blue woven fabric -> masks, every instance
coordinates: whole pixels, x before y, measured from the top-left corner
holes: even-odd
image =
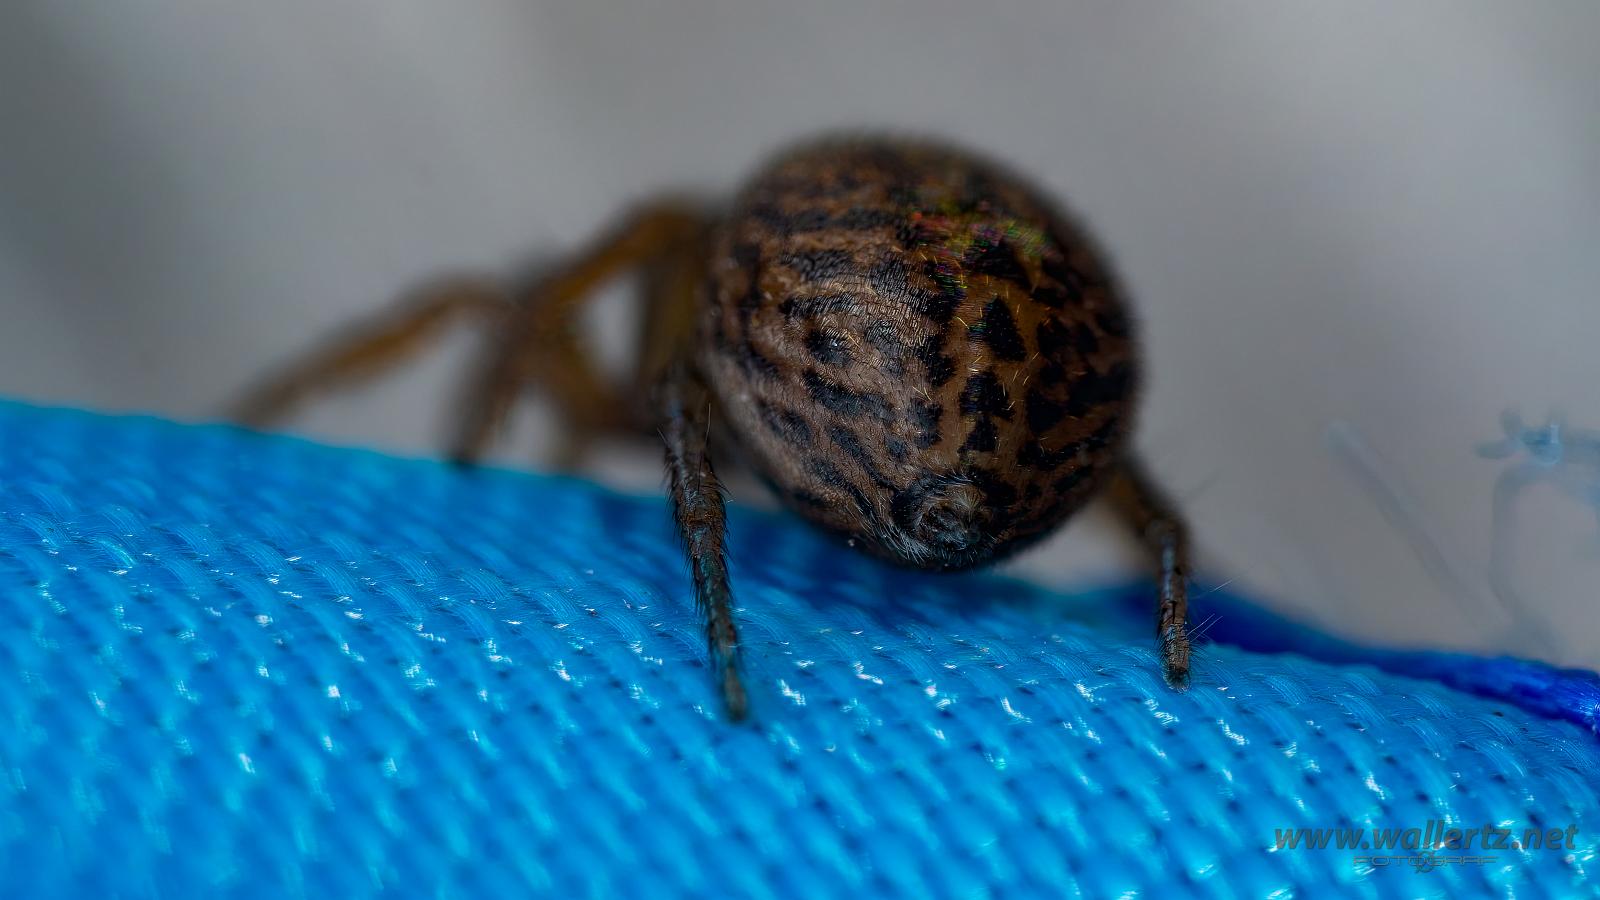
[[[1360,651],[1265,618],[1219,593],[1203,601],[1229,610],[1183,696],[1162,686],[1152,654],[1147,590],[1123,588],[1064,596],[992,575],[920,576],[874,563],[782,517],[735,511],[731,543],[755,722],[725,724],[706,674],[701,628],[663,500],[621,497],[577,481],[447,467],[211,427],[0,405],[0,855],[4,895],[179,896],[559,895],[1238,896],[1595,896],[1600,816],[1595,676],[1512,661]],[[1363,866],[1353,850],[1274,849],[1277,829],[1347,826],[1411,828],[1442,820],[1458,827],[1576,828],[1576,850],[1498,850],[1489,864]]]

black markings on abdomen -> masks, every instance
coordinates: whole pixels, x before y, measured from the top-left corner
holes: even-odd
[[[799,320],[816,318],[833,313],[849,313],[861,307],[857,297],[842,293],[830,293],[809,297],[786,297],[779,306],[779,310],[786,318]]]
[[[986,370],[973,375],[968,381],[961,396],[960,409],[964,414],[982,417],[993,416],[1008,420],[1012,417],[1007,391],[994,372]]]
[[[963,257],[963,267],[969,275],[982,275],[1006,281],[1015,284],[1024,290],[1030,289],[1031,283],[1008,243],[1004,241],[991,244],[983,243],[974,244]]]
[[[1006,511],[1017,502],[1018,497],[1016,489],[997,473],[988,469],[971,469],[967,474],[974,484],[978,485],[983,492],[987,503],[993,510]]]
[[[832,412],[845,417],[871,417],[881,420],[888,420],[891,414],[887,401],[879,395],[853,391],[827,379],[814,370],[807,370],[804,375],[804,381],[812,398]]]
[[[1038,285],[1033,292],[1034,299],[1050,307],[1059,309],[1069,305],[1077,305],[1082,303],[1085,285],[1085,279],[1066,259],[1062,253],[1046,253],[1042,270],[1052,283]]]
[[[961,303],[965,300],[966,292],[958,275],[930,259],[924,266],[925,276],[936,285],[936,290],[913,290],[908,295],[912,308],[941,328],[948,323]]]
[[[869,282],[874,291],[885,301],[896,302],[903,301],[909,291],[908,273],[905,264],[900,258],[893,256],[886,256],[875,265],[869,274]]]
[[[857,434],[850,429],[839,425],[829,425],[828,434],[831,441],[848,455],[868,478],[879,486],[891,488],[893,487],[881,473]]]
[[[823,365],[838,367],[847,366],[851,360],[848,340],[838,333],[826,328],[816,328],[806,334],[805,345],[812,358]]]
[[[960,449],[965,451],[986,452],[993,452],[998,447],[998,431],[992,419],[988,417],[981,417],[975,420],[966,440]]]
[[[1018,361],[1025,357],[1026,349],[1009,305],[999,296],[988,301],[980,321],[969,326],[968,331],[972,337],[985,343],[994,357],[1001,360]]]
[[[904,361],[908,353],[908,349],[901,339],[894,325],[886,321],[877,321],[867,326],[865,333],[865,341],[878,352],[882,360],[883,371],[892,377],[898,378],[904,376]]]
[[[1036,435],[1041,435],[1065,418],[1068,412],[1066,404],[1046,395],[1043,389],[1036,388],[1028,393],[1025,403],[1026,421],[1031,432]]]
[[[789,444],[805,447],[810,445],[812,438],[811,428],[805,420],[792,412],[774,406],[764,401],[758,401],[758,410],[768,428],[780,439]]]
[[[1040,471],[1053,471],[1070,461],[1082,458],[1086,460],[1105,448],[1121,434],[1122,420],[1114,415],[1107,418],[1096,430],[1083,440],[1068,444],[1054,451],[1046,451],[1038,440],[1025,442],[1018,452],[1017,459],[1021,464]]]
[[[1069,415],[1082,416],[1101,406],[1124,403],[1133,392],[1135,373],[1133,367],[1125,362],[1117,362],[1107,373],[1100,373],[1090,370],[1072,382],[1067,398],[1067,411]]]
[[[934,335],[925,340],[917,351],[918,358],[925,365],[931,386],[938,389],[954,377],[956,368],[954,360],[943,352],[943,342],[940,335]]]
[[[897,225],[902,217],[888,211],[856,206],[836,215],[830,210],[817,208],[786,211],[771,203],[762,203],[750,207],[747,214],[766,227],[782,234],[788,234],[821,231],[868,231]]]
[[[827,249],[806,253],[786,254],[778,261],[795,272],[807,283],[833,280],[855,269],[852,255],[842,250]]]
[[[834,466],[823,459],[809,458],[805,464],[810,474],[833,488],[846,492],[854,501],[862,515],[871,518],[875,517],[874,510],[868,497]]]
[[[941,439],[940,423],[942,415],[942,408],[938,403],[918,402],[912,412],[912,424],[918,431],[916,443],[919,448],[926,449],[938,443]]]
[[[1004,386],[993,371],[984,371],[970,377],[960,398],[960,411],[973,420],[972,428],[961,448],[968,451],[993,452],[998,446],[998,430],[994,422],[995,417],[1006,420],[1013,418],[1008,396]]]
[[[1047,361],[1062,363],[1083,359],[1098,352],[1100,348],[1098,337],[1093,329],[1074,323],[1070,323],[1057,319],[1049,319],[1040,323],[1035,334],[1040,355]]]

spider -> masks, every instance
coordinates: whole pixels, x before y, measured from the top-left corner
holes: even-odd
[[[1157,640],[1164,679],[1177,690],[1188,684],[1187,581],[1190,542],[1185,522],[1128,447],[1142,363],[1131,315],[1112,271],[1085,231],[1023,181],[992,161],[953,146],[899,138],[834,137],[798,145],[770,161],[721,215],[676,200],[644,204],[570,259],[529,283],[507,286],[469,279],[438,284],[270,377],[242,400],[235,417],[256,426],[281,416],[310,393],[394,366],[458,319],[488,320],[495,340],[469,389],[450,456],[463,463],[477,460],[525,387],[546,391],[565,425],[561,459],[571,464],[598,437],[659,434],[664,443],[670,497],[705,623],[713,674],[731,720],[748,712],[725,548],[725,505],[709,448],[734,448],[792,511],[874,555],[912,568],[958,570],[989,563],[1039,540],[1097,495],[1106,494],[1150,554],[1157,570]],[[582,302],[607,280],[631,270],[642,273],[642,329],[632,381],[605,374],[586,351],[574,323]]]

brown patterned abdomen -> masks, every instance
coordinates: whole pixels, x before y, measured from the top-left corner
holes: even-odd
[[[1129,314],[1103,262],[1084,235],[1029,189],[986,162],[946,148],[899,141],[847,141],[812,145],[778,159],[755,179],[715,238],[700,356],[721,407],[758,468],[795,510],[821,526],[856,539],[878,555],[925,568],[959,568],[982,563],[1045,534],[1084,504],[1120,453],[1139,377]]]

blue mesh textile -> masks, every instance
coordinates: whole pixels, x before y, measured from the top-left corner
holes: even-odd
[[[991,575],[925,576],[876,564],[785,518],[735,509],[731,545],[755,722],[739,727],[720,721],[685,569],[662,499],[621,497],[580,481],[450,467],[239,431],[0,404],[0,883],[6,896],[702,896],[887,895],[906,896],[1595,896],[1600,815],[1597,677],[1510,660],[1360,650],[1253,612],[1241,601],[1213,593],[1203,603],[1228,610],[1185,695],[1169,692],[1155,675],[1147,588],[1133,585],[1066,595]],[[1458,827],[1577,828],[1575,850],[1485,850],[1492,863],[1361,865],[1352,849],[1275,849],[1276,829],[1352,826],[1419,829],[1439,820]]]

